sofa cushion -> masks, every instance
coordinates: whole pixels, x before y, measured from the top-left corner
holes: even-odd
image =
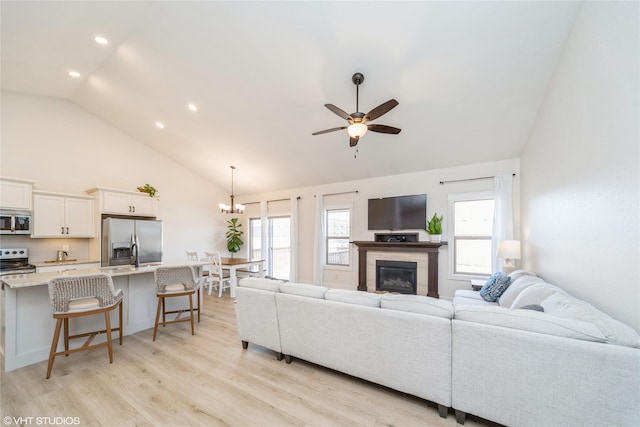
[[[378,294],[361,291],[338,289],[329,289],[324,295],[324,299],[328,300],[372,307],[380,308],[380,295]]]
[[[512,282],[523,276],[529,276],[536,277],[536,273],[530,272],[526,270],[516,270],[508,274]]]
[[[596,342],[606,342],[606,338],[596,326],[590,323],[574,319],[563,318],[532,310],[511,310],[507,308],[498,306],[474,306],[466,305],[460,306],[456,305],[454,319],[460,320],[538,333],[543,334]]]
[[[291,294],[296,295],[309,297],[323,299],[325,293],[329,288],[322,286],[305,284],[297,283],[282,283],[279,288],[281,293]]]
[[[492,302],[496,302],[505,290],[509,287],[510,283],[510,278],[502,272],[492,274],[485,284],[479,292],[481,297],[487,301]]]
[[[238,286],[257,289],[265,290],[267,291],[278,292],[280,285],[284,283],[282,280],[268,279],[264,278],[249,277],[241,279],[238,283]]]
[[[475,299],[484,301],[484,300],[480,295],[479,291],[470,290],[466,289],[459,289],[455,291],[455,297],[461,297]]]
[[[544,282],[542,283],[538,283],[523,289],[515,299],[509,308],[515,309],[527,305],[537,304],[538,305],[552,294],[558,292],[564,293],[564,291],[556,286]]]
[[[453,301],[452,300],[454,306],[461,305],[466,305],[487,306],[498,306],[498,302],[488,302],[481,298],[470,298],[462,296],[454,296]]]
[[[540,303],[544,308],[546,313],[564,319],[573,319],[590,323],[597,327],[605,337],[607,343],[630,347],[640,348],[640,335],[632,328],[612,318],[586,302],[565,293],[554,293]]]
[[[384,294],[381,298],[381,308],[386,309],[416,313],[446,318],[449,319],[453,318],[453,305],[450,301],[442,300],[426,296],[398,294],[400,295],[388,294]]]
[[[537,283],[541,283],[545,282],[542,279],[535,276],[523,275],[512,281],[507,289],[503,293],[499,299],[498,302],[501,306],[506,307],[510,307],[515,299],[524,289]]]

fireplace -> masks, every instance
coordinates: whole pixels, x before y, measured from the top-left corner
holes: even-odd
[[[396,292],[404,294],[417,294],[417,263],[413,262],[378,260],[376,262],[376,291],[381,291]]]

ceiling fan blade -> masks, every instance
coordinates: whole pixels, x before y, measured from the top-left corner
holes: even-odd
[[[350,147],[354,147],[358,144],[359,138],[356,138],[350,137]]]
[[[401,129],[385,125],[375,124],[370,124],[366,126],[368,126],[368,130],[371,131],[381,133],[393,134],[397,134],[401,132]]]
[[[312,133],[312,135],[318,135],[336,131],[346,129],[347,127],[348,126],[344,126],[342,127],[338,127],[324,130]]]
[[[392,99],[376,107],[369,112],[365,116],[365,121],[374,120],[379,117],[386,113],[392,109],[400,103],[394,99]]]
[[[346,120],[350,120],[351,116],[347,113],[341,109],[332,104],[325,104],[325,107],[329,109],[337,115]]]

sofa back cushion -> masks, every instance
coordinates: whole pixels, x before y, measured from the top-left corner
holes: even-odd
[[[280,285],[284,283],[284,281],[280,280],[261,278],[248,277],[242,279],[238,282],[238,286],[275,292],[278,292]]]
[[[325,293],[329,288],[322,286],[313,285],[297,283],[282,283],[279,287],[281,293],[291,294],[296,295],[315,298],[323,299]]]
[[[449,301],[434,298],[425,296],[414,295],[394,294],[383,294],[380,299],[381,307],[385,309],[410,312],[440,317],[449,319],[453,318],[453,304]]]
[[[503,292],[498,301],[499,305],[503,307],[510,307],[515,299],[524,289],[537,283],[541,283],[545,282],[542,279],[535,276],[523,275],[512,281],[507,289]]]
[[[509,308],[516,309],[528,305],[540,305],[542,301],[543,301],[551,295],[557,292],[565,293],[564,291],[556,286],[546,283],[537,283],[524,289],[515,299]]]
[[[594,324],[578,320],[549,315],[545,312],[540,312],[533,310],[511,310],[507,308],[496,306],[472,306],[455,306],[455,319],[472,322],[544,334],[595,342],[606,342],[606,338]]]
[[[324,299],[334,301],[342,302],[346,303],[378,308],[380,307],[380,295],[378,294],[361,291],[338,289],[329,289],[324,295]]]
[[[559,318],[588,322],[596,326],[606,338],[606,342],[612,344],[630,347],[640,348],[640,335],[632,328],[612,318],[586,302],[565,293],[554,293],[540,303],[546,313]]]

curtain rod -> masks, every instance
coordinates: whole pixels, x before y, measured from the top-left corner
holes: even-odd
[[[329,193],[321,195],[324,197],[327,196],[340,195],[354,193],[358,194],[356,193],[360,192],[358,190],[355,190],[351,191],[341,192],[333,193]],[[313,196],[316,197],[316,195]]]
[[[291,200],[291,198],[283,198],[281,199],[267,200],[266,203],[282,201]],[[255,202],[251,202],[241,203],[241,204],[245,205],[254,204],[258,204],[262,202],[260,201],[256,201]],[[302,196],[298,196],[297,195],[296,200],[300,200]]]
[[[464,179],[452,180],[442,181],[438,182],[442,185],[446,183],[460,182],[467,181],[483,180],[488,179],[492,179],[496,177],[494,176],[484,176],[486,177],[481,177]],[[512,176],[516,176],[516,173],[513,173]]]

